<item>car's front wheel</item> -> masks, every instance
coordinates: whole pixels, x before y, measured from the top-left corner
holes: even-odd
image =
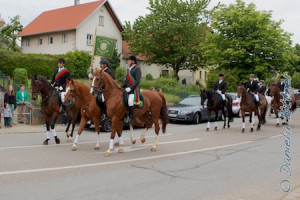
[[[195,113],[193,119],[193,123],[195,124],[199,124],[201,120],[201,117],[199,113]]]
[[[112,123],[111,119],[108,118],[106,119],[102,122],[101,131],[106,132],[111,132],[112,130]]]

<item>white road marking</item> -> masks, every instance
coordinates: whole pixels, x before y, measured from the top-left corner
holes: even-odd
[[[12,149],[16,149],[31,148],[41,148],[45,147],[62,146],[70,146],[74,143],[72,142],[73,143],[58,144],[60,145],[55,144],[49,145],[40,145],[24,146],[18,146],[4,147],[0,147],[0,150]],[[81,144],[88,144],[95,143],[98,141],[93,141],[91,142],[79,142],[79,146]],[[170,136],[173,134],[163,134],[158,137]],[[111,141],[109,140],[104,140],[106,141],[102,141],[99,143],[103,143]],[[152,138],[156,136],[154,135],[152,136],[148,136],[145,138]],[[127,139],[123,139],[126,140],[130,140],[130,138],[125,138]]]
[[[12,175],[30,173],[34,173],[52,171],[75,169],[93,167],[110,165],[126,163],[134,162],[139,161],[151,160],[155,159],[171,157],[190,154],[194,153],[198,153],[200,152],[213,150],[220,149],[237,146],[253,143],[256,141],[245,141],[247,142],[242,142],[233,144],[217,146],[213,147],[206,148],[194,150],[180,152],[161,155],[138,158],[137,158],[122,160],[106,162],[94,163],[90,164],[74,165],[58,167],[46,168],[23,170],[12,171],[0,172],[0,176],[7,175]]]

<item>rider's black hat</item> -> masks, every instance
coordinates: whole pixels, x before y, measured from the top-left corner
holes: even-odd
[[[131,60],[135,62],[136,63],[137,62],[137,58],[134,56],[132,55],[128,57],[128,60]]]
[[[64,58],[59,58],[58,61],[58,63],[61,63],[65,64],[66,62]]]
[[[220,77],[224,77],[224,74],[220,73],[219,76]]]
[[[285,77],[284,76],[280,76],[280,79],[285,79]]]
[[[104,64],[108,67],[109,67],[109,63],[110,64],[108,60],[104,59],[101,59],[100,64]]]
[[[249,77],[255,77],[254,74],[250,74]]]

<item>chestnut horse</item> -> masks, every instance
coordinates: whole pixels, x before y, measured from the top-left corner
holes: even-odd
[[[259,131],[261,127],[261,124],[265,124],[266,122],[266,118],[267,102],[264,96],[260,94],[259,95],[259,96],[261,100],[261,103],[258,107],[255,103],[254,97],[245,90],[247,89],[243,86],[245,85],[239,85],[237,91],[237,97],[242,99],[241,100],[240,105],[241,109],[242,121],[243,122],[242,127],[242,133],[246,132],[245,131],[245,112],[249,112],[249,121],[251,125],[251,132],[253,132],[254,123],[254,119],[252,122],[252,114],[254,111],[254,114],[258,116],[258,122],[257,131]]]
[[[44,145],[48,145],[48,141],[50,140],[50,126],[51,128],[51,132],[54,137],[56,144],[60,144],[60,140],[57,136],[55,129],[55,125],[56,121],[59,116],[60,113],[59,108],[60,107],[59,100],[59,95],[55,88],[51,86],[47,79],[45,77],[41,76],[35,76],[37,75],[33,76],[31,81],[32,97],[33,100],[37,100],[36,99],[39,93],[42,97],[41,108],[46,125],[47,132],[46,139],[43,143]]]
[[[281,101],[283,98],[284,97],[280,94],[280,90],[277,84],[275,83],[276,84],[272,84],[270,90],[270,96],[274,97],[273,98],[272,103],[273,101],[273,107],[277,122],[276,126],[279,127],[279,116],[278,114],[280,110],[280,107],[283,105]],[[293,111],[296,109],[296,105],[295,96],[291,94],[291,98],[289,103],[291,108],[290,110]],[[281,115],[282,125],[286,125],[284,124],[288,123],[288,119],[286,117],[286,123],[282,121],[284,120],[283,115],[282,117]]]
[[[81,119],[81,115],[80,112],[81,106],[79,97],[74,97],[69,101],[67,102],[65,101],[66,112],[67,124],[66,130],[65,130],[67,138],[67,142],[72,142],[72,139],[75,126],[77,122]],[[69,132],[70,126],[72,123],[71,134]]]
[[[124,152],[123,147],[124,143],[120,137],[122,133],[123,124],[123,120],[126,113],[127,108],[123,105],[123,95],[124,89],[120,88],[109,75],[105,72],[101,70],[96,70],[94,74],[94,78],[93,83],[95,93],[103,93],[106,103],[108,116],[112,119],[112,130],[110,140],[110,144],[108,149],[105,153],[105,156],[111,156],[114,146],[114,142],[115,134],[117,131],[119,138],[119,152]],[[144,99],[144,104],[142,108],[134,110],[134,120],[131,124],[131,139],[132,143],[135,143],[132,133],[132,127],[136,124],[140,125],[141,122],[145,123],[146,129],[141,135],[141,142],[144,143],[145,141],[145,136],[146,132],[153,122],[155,127],[155,142],[152,147],[151,151],[156,151],[159,142],[158,139],[160,127],[159,122],[160,118],[162,122],[162,132],[165,133],[168,120],[167,108],[165,99],[162,93],[155,91],[145,90],[141,92]]]
[[[97,105],[95,96],[93,96],[90,92],[90,87],[89,87],[82,83],[77,81],[72,81],[74,80],[68,81],[67,79],[66,90],[66,95],[65,100],[66,104],[68,104],[72,102],[76,97],[80,100],[81,108],[80,110],[81,114],[81,118],[80,123],[77,134],[74,141],[72,148],[73,151],[77,150],[77,146],[79,141],[79,138],[85,126],[90,119],[92,119],[94,123],[96,132],[98,136],[96,145],[94,149],[96,150],[100,150],[100,119],[101,113],[100,109]]]

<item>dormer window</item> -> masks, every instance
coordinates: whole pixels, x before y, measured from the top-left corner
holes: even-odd
[[[104,16],[99,16],[99,26],[104,26]]]

